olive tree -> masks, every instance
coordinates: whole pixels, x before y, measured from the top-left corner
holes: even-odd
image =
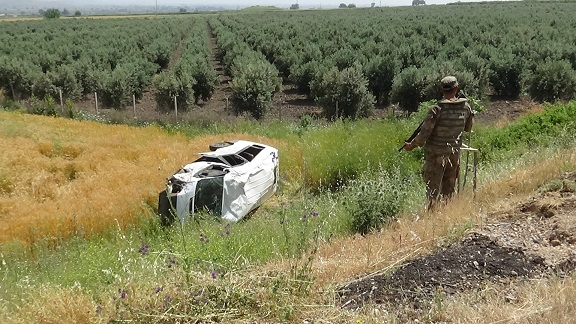
[[[61,14],[60,10],[55,8],[45,10],[43,15],[45,19],[55,19],[60,18]]]
[[[534,72],[525,74],[524,83],[528,93],[534,100],[552,102],[556,100],[570,100],[576,98],[576,72],[568,61],[564,60],[557,61],[551,60],[547,60],[537,66]]]
[[[356,64],[341,71],[334,67],[327,72],[319,79],[313,81],[311,87],[317,103],[322,107],[327,118],[331,119],[338,118],[347,118],[354,119],[367,117],[371,115],[374,107],[374,97],[368,90],[368,81],[363,74],[360,65]]]
[[[274,94],[280,91],[282,82],[277,69],[271,64],[262,58],[258,60],[251,57],[239,57],[234,64],[233,78],[231,83],[232,93],[232,104],[234,111],[238,114],[243,112],[247,112],[256,119],[262,119],[269,109],[273,98]]]

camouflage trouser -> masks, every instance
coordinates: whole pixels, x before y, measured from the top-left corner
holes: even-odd
[[[459,152],[444,154],[436,154],[431,152],[427,152],[422,172],[423,178],[426,185],[426,192],[429,203],[428,208],[432,209],[437,201],[441,199],[447,199],[451,197],[455,191],[455,186],[457,178],[459,174],[460,161],[459,160],[460,157]]]

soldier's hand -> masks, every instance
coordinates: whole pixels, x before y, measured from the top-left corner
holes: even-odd
[[[417,146],[415,145],[410,142],[405,142],[404,145],[404,150],[409,151],[411,151]]]

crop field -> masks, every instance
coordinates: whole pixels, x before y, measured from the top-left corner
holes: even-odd
[[[54,240],[53,245],[59,240],[76,235],[89,237],[117,226],[124,228],[137,222],[139,217],[150,217],[156,208],[158,192],[163,190],[164,181],[167,176],[198,157],[195,153],[208,151],[208,144],[226,139],[239,137],[262,141],[283,148],[287,158],[285,164],[290,165],[290,152],[282,142],[244,134],[221,134],[217,136],[204,136],[191,141],[181,136],[170,136],[155,128],[132,129],[126,126],[108,126],[91,122],[80,122],[64,119],[44,119],[38,116],[1,113],[0,124],[2,155],[0,173],[1,192],[0,211],[2,216],[0,242],[20,241],[26,245],[32,244],[37,240]],[[298,165],[289,166],[297,174]]]
[[[420,103],[438,97],[435,84],[443,75],[454,74],[459,78],[461,87],[468,95],[479,98],[487,96],[515,98],[524,93],[539,101],[574,98],[574,89],[576,61],[574,32],[575,26],[570,14],[574,9],[574,3],[535,3],[514,2],[422,7],[376,8],[357,10],[299,11],[252,11],[215,14],[108,19],[78,19],[7,22],[0,25],[0,86],[8,97],[17,100],[51,97],[80,103],[97,99],[102,107],[122,110],[134,104],[153,110],[172,112],[175,99],[181,111],[222,106],[229,98],[235,113],[247,112],[259,119],[268,114],[274,95],[281,95],[284,87],[317,102],[327,117],[365,117],[371,114],[372,108],[398,104],[402,109],[414,111]],[[339,81],[355,84],[356,102],[333,90]],[[307,104],[306,100],[294,99],[293,103]],[[111,32],[116,36],[111,42],[107,36]]]
[[[247,11],[212,14],[105,19],[73,19],[0,22],[0,319],[0,323],[193,323],[204,322],[311,323],[498,322],[564,323],[576,318],[576,212],[576,100],[576,24],[571,17],[575,3],[506,2],[413,7],[300,11]],[[252,140],[279,148],[281,189],[249,217],[231,225],[202,212],[189,222],[162,227],[157,216],[158,198],[168,176],[206,151],[210,143],[238,139]],[[435,211],[427,211],[421,173],[423,150],[397,152],[400,145],[422,119],[431,100],[437,98],[437,81],[446,74],[456,74],[477,113],[474,131],[466,141],[479,149],[478,188],[473,192],[469,177],[455,198]],[[158,115],[148,120],[131,112],[135,100],[139,115],[145,109]],[[401,118],[381,112],[399,109],[414,112]],[[463,172],[470,171],[471,156],[462,156]],[[96,98],[104,111],[94,112]]]

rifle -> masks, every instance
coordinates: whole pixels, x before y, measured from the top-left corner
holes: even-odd
[[[415,131],[412,134],[405,142],[410,142],[417,136],[421,129],[424,122],[425,121],[422,121]],[[459,90],[457,96],[458,94],[458,98],[461,98],[468,99],[467,95],[466,94],[463,90]],[[399,148],[398,152],[401,152],[404,148],[406,144],[403,145],[403,146]]]
[[[406,141],[405,139],[405,143],[408,142],[408,143],[410,142],[417,136],[421,129],[423,125],[424,121],[422,121],[415,131],[412,134]],[[406,144],[403,144],[403,146],[399,148],[398,152],[401,152],[404,148]]]

